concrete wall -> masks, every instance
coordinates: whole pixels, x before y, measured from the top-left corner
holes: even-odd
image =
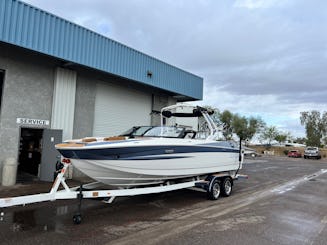
[[[73,133],[73,138],[81,138],[85,137],[92,136],[93,131],[94,115],[94,111],[96,91],[96,85],[95,87],[96,81],[92,77],[85,74],[78,73],[77,78],[75,100],[75,113]],[[73,178],[83,178],[86,176],[82,172],[75,168],[71,167],[71,170],[73,174]]]
[[[0,115],[0,182],[1,184],[2,166],[5,159],[11,157],[18,159],[20,136],[20,128],[28,126],[16,124],[16,118],[28,118],[48,120],[51,121],[51,117],[54,85],[55,69],[59,66],[64,65],[62,61],[0,42],[0,70],[4,70],[5,74]],[[73,66],[68,67],[77,71],[77,80],[76,87],[73,138],[79,138],[92,136],[94,119],[94,113],[96,90],[95,84],[99,80],[106,82],[112,82],[116,81],[114,78],[94,70]],[[152,110],[160,111],[161,108],[176,103],[176,99],[153,89],[148,87],[140,87],[131,81],[126,84],[134,89],[138,89],[154,95]],[[152,125],[160,125],[160,116],[154,113],[151,121]],[[74,176],[81,177],[81,172],[74,170]],[[50,125],[41,127],[47,129]],[[32,126],[34,129],[38,126]]]
[[[53,87],[54,63],[48,57],[42,56],[19,49],[0,43],[0,69],[5,70],[5,74],[0,117],[0,170],[1,172],[4,159],[11,157],[17,159],[19,147],[20,125],[16,123],[16,118],[28,118],[50,120],[51,116],[52,96]],[[0,172],[0,181],[2,176]]]

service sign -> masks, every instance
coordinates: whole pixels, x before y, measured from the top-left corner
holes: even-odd
[[[50,124],[49,120],[36,119],[22,118],[17,118],[17,121],[16,119],[17,124],[33,125],[44,126],[48,126]]]

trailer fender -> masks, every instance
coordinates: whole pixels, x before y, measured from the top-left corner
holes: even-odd
[[[220,182],[219,178],[221,177],[218,176],[211,175],[207,177],[206,180],[207,182],[208,180],[208,183],[205,189],[208,191],[212,189],[212,186],[215,182],[217,180]]]

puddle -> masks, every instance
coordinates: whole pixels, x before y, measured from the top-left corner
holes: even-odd
[[[13,213],[12,224],[12,230],[15,232],[19,231],[30,230],[35,227],[36,227],[35,212],[37,210],[29,210],[27,211],[23,211],[15,212]]]
[[[33,206],[34,205],[28,205],[24,207],[20,206],[0,210],[0,237],[8,239],[15,237],[20,233],[29,232],[50,232],[58,234],[66,234],[71,228],[73,224],[72,219],[73,215],[76,213],[77,207],[76,201],[72,201],[71,203],[65,203],[65,205],[60,205],[50,202]],[[82,207],[82,212],[87,212],[86,210],[95,208],[98,204],[98,202],[88,202],[84,201]]]
[[[14,211],[15,210],[4,210],[1,217],[0,224],[0,233],[5,232],[12,232],[14,233],[34,230],[32,231],[54,232],[63,233],[63,218],[59,216],[64,216],[70,212],[69,206],[61,206],[57,207],[43,207],[36,209],[26,209]]]
[[[46,213],[42,212],[42,210],[38,209],[39,210],[34,209],[36,210],[29,210],[17,211],[5,213],[4,219],[1,223],[6,225],[6,228],[13,232],[20,232],[32,230],[45,231],[50,231],[55,230],[55,223],[49,219],[49,215],[46,211]]]

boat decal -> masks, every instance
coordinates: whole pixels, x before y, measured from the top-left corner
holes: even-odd
[[[167,149],[166,148],[165,153],[170,154],[174,153],[174,149]]]

